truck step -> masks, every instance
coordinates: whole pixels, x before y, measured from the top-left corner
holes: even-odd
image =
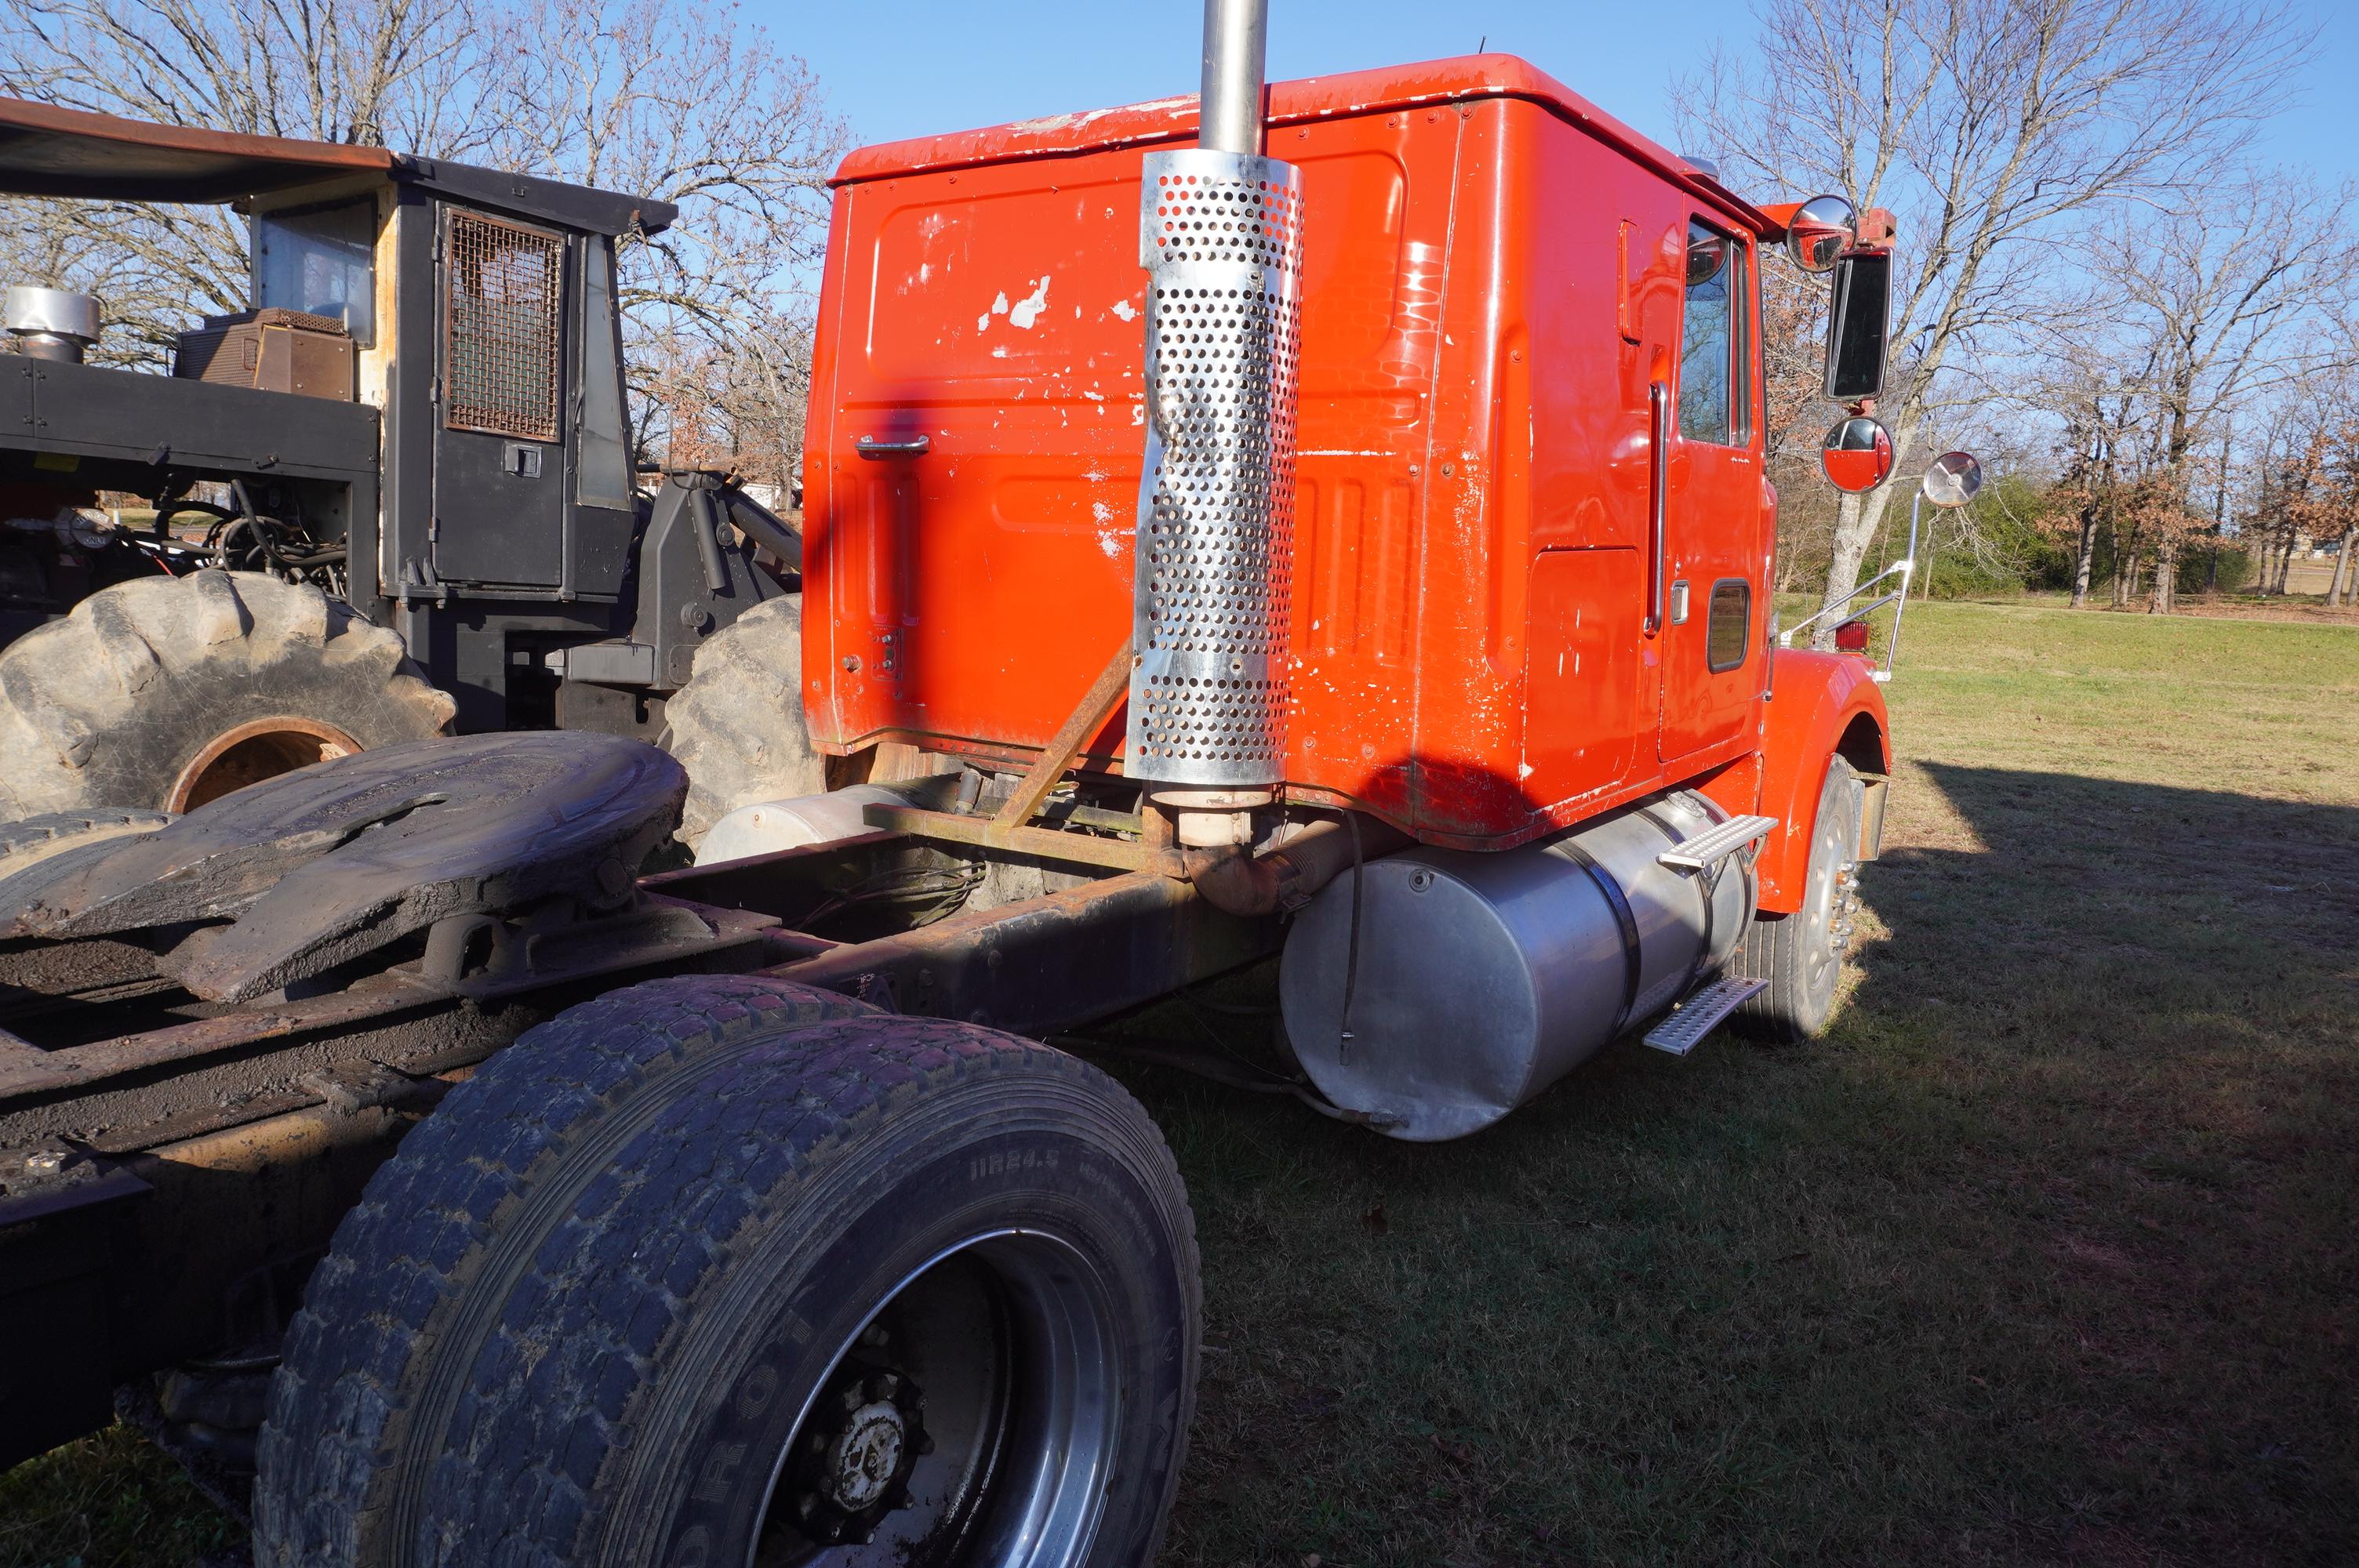
[[[1733,852],[1753,843],[1779,826],[1779,818],[1763,816],[1738,816],[1659,853],[1658,862],[1674,870],[1698,871],[1708,869]]]
[[[1767,987],[1765,979],[1724,976],[1697,988],[1643,1036],[1644,1044],[1683,1057],[1736,1008]]]

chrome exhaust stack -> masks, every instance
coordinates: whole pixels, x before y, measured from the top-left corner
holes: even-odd
[[[1148,271],[1145,373],[1148,433],[1136,522],[1134,630],[1126,764],[1155,803],[1177,813],[1180,843],[1202,848],[1251,842],[1253,807],[1267,804],[1284,772],[1302,220],[1300,171],[1262,155],[1266,0],[1206,0],[1199,146],[1146,155],[1142,186],[1140,259]]]
[[[100,300],[87,294],[27,285],[9,286],[0,305],[0,329],[9,336],[15,351],[28,357],[61,362],[82,362],[86,349],[96,342],[100,334]]]

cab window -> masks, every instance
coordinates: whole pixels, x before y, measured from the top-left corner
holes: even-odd
[[[1745,446],[1751,438],[1747,308],[1752,298],[1746,249],[1741,241],[1698,221],[1689,225],[1678,410],[1679,433],[1683,439],[1725,446]]]
[[[300,211],[260,214],[255,221],[256,306],[287,308],[341,320],[355,341],[364,347],[374,343],[374,248],[376,226],[375,198]]]

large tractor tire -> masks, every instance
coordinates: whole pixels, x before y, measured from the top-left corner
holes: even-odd
[[[1731,1021],[1742,1033],[1774,1043],[1793,1044],[1819,1036],[1831,1020],[1844,958],[1851,945],[1856,904],[1856,874],[1864,812],[1864,783],[1847,760],[1831,756],[1816,814],[1800,911],[1790,914],[1756,914],[1729,969],[1733,976],[1767,980],[1766,988],[1740,1007]]]
[[[810,745],[801,701],[801,599],[797,594],[763,601],[698,649],[689,683],[667,703],[661,745],[683,765],[690,781],[678,838],[692,848],[722,816],[741,806],[823,793],[827,787],[824,758]]]
[[[403,1568],[500,1563],[630,1568],[693,1564],[929,1564],[933,1568],[1129,1568],[1153,1560],[1185,1451],[1201,1328],[1197,1256],[1184,1189],[1155,1125],[1110,1078],[1062,1053],[964,1023],[887,1016],[839,996],[751,977],[686,977],[617,990],[527,1033],[455,1089],[375,1175],[310,1281],[274,1382],[254,1501],[259,1568]]]
[[[442,733],[455,710],[452,697],[429,685],[397,637],[314,589],[260,575],[208,569],[177,579],[138,579],[107,588],[76,605],[68,618],[36,629],[0,652],[0,820],[108,806],[186,811],[247,784],[337,755]]]

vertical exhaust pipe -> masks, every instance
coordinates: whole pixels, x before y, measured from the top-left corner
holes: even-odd
[[[1267,0],[1206,0],[1199,147],[1147,154],[1142,183],[1141,261],[1149,273],[1146,330],[1147,451],[1136,519],[1133,672],[1129,697],[1127,769],[1157,804],[1177,813],[1180,843],[1198,848],[1251,842],[1251,808],[1267,803],[1284,777],[1302,215],[1300,171],[1261,154]]]
[[[1207,0],[1204,14],[1198,145],[1203,150],[1251,156],[1263,153],[1263,104],[1266,37],[1266,0]]]

